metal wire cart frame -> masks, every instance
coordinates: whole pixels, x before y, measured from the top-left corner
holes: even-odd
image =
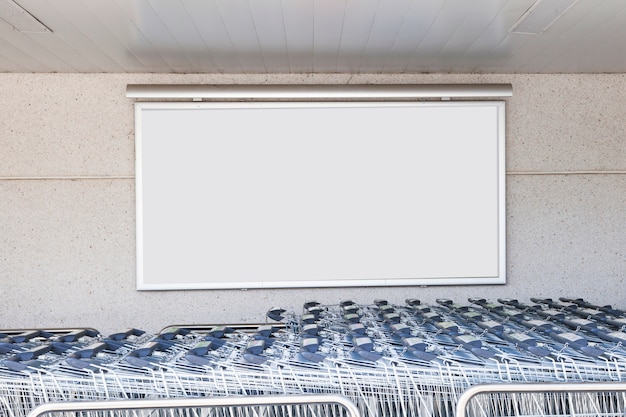
[[[459,399],[456,411],[456,417],[480,416],[484,417],[513,416],[539,416],[543,417],[568,415],[573,416],[624,416],[626,412],[626,383],[601,383],[597,383],[531,384],[493,384],[477,385],[467,389]]]
[[[129,400],[51,403],[39,406],[30,412],[28,417],[56,416],[109,417],[161,416],[166,417],[180,416],[185,417],[284,417],[288,416],[301,417],[360,417],[358,410],[351,402],[342,397],[329,395],[293,395],[291,396],[261,396],[239,397],[205,398],[187,398],[148,400]]]
[[[362,304],[347,300],[331,306],[308,301],[301,312],[290,312],[277,307],[267,310],[268,323],[255,325],[169,326],[154,334],[135,329],[127,329],[106,336],[92,329],[22,330],[0,331],[0,416],[25,417],[37,406],[54,402],[132,400],[256,396],[286,396],[310,394],[338,395],[352,401],[364,417],[392,416],[405,417],[453,417],[461,395],[469,388],[480,384],[553,383],[626,383],[626,313],[608,306],[595,305],[581,299],[531,299],[529,304],[510,299],[499,299],[497,303],[473,297],[464,305],[443,298],[432,304],[425,304],[416,299],[407,299],[404,305],[395,305],[383,300]],[[502,405],[485,407],[502,416],[525,415],[517,412],[536,400],[505,392],[497,395]],[[625,411],[623,397],[614,396],[609,400],[594,403],[600,415],[612,416]],[[549,415],[569,415],[573,405],[555,399]],[[529,415],[545,415],[534,409]]]

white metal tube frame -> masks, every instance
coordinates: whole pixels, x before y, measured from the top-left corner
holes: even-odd
[[[145,99],[192,100],[196,101],[209,100],[233,100],[244,101],[267,100],[282,100],[286,101],[303,100],[324,100],[328,101],[345,100],[412,100],[428,98],[438,98],[442,99],[463,98],[508,97],[512,96],[512,84],[428,84],[412,85],[408,84],[376,85],[370,84],[364,85],[352,84],[330,85],[214,85],[190,85],[186,84],[162,85],[135,85],[131,84],[127,86],[126,94],[127,98]]]
[[[587,383],[509,383],[481,384],[473,386],[465,390],[459,398],[456,407],[455,417],[466,417],[466,408],[472,398],[480,394],[501,393],[534,393],[557,392],[567,393],[578,392],[626,392],[626,382],[589,382]]]
[[[231,397],[207,397],[152,399],[85,401],[53,402],[42,404],[30,411],[27,417],[39,417],[49,413],[60,412],[79,412],[147,409],[170,409],[214,407],[258,406],[269,405],[307,405],[334,404],[343,407],[347,412],[347,417],[361,417],[359,410],[353,402],[343,396],[322,394],[318,395],[310,394],[297,395],[251,396]]]

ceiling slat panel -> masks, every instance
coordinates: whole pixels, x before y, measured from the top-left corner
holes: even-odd
[[[215,63],[209,50],[198,32],[195,24],[186,9],[184,3],[179,0],[151,0],[150,4],[178,46],[178,54],[184,53],[185,59],[189,61],[191,65],[188,72],[200,72],[207,68],[215,68]],[[168,56],[175,55],[174,51],[167,51]]]
[[[0,57],[0,62],[2,62],[2,67],[0,72],[6,72],[10,73],[12,72],[19,73],[30,72],[18,62],[22,60],[15,60],[9,57],[9,55],[4,53],[5,51],[5,47],[13,47],[10,45],[8,45],[4,42],[0,40]]]
[[[106,54],[102,52],[89,36],[78,28],[75,23],[59,11],[59,5],[48,1],[28,0],[21,0],[20,5],[33,14],[47,25],[53,32],[50,36],[59,43],[51,41],[47,44],[52,46],[55,55],[69,63],[67,72],[71,72],[73,67],[77,72],[125,72],[122,68]],[[32,67],[31,71],[42,71]],[[67,45],[57,48],[53,45]]]
[[[167,69],[167,65],[148,43],[145,38],[123,10],[114,2],[85,1],[85,7],[94,18],[93,22],[89,22],[91,31],[97,36],[97,43],[103,45],[103,49],[118,62],[129,72],[140,72],[153,71],[160,68]]]
[[[396,0],[392,3],[383,2],[379,7],[373,23],[371,32],[360,65],[360,69],[374,68],[378,68],[382,69],[387,59],[387,55],[393,46],[398,40],[399,34],[406,20],[407,14],[414,0]]]
[[[478,68],[485,66],[490,66],[496,68],[509,57],[509,51],[506,46],[511,46],[509,30],[532,5],[536,0],[508,0],[506,3],[495,0],[500,6],[499,10],[496,16],[475,40],[465,53],[464,59],[467,63],[468,72],[473,72]],[[518,41],[524,41],[521,37]]]
[[[552,73],[610,72],[626,73],[626,2],[614,0],[578,0],[547,32],[537,35],[526,35],[508,32],[514,24],[537,0],[14,0],[53,30],[45,34],[24,34],[11,29],[0,30],[0,71],[50,72],[261,73]]]
[[[89,9],[115,37],[118,41],[125,49],[128,56],[137,61],[137,66],[143,71],[152,72],[160,70],[165,71],[170,68],[158,53],[137,27],[128,14],[119,6],[117,2],[111,1],[103,2],[93,1],[86,4]]]
[[[594,11],[593,16],[589,16],[589,9],[575,6],[545,33],[554,39],[546,53],[546,59],[541,63],[535,64],[539,71],[552,71],[565,63],[569,63],[568,69],[577,72],[582,68],[598,68],[597,63],[605,56],[611,55],[615,50],[612,33],[616,33],[626,30],[620,15],[626,8],[626,2],[616,2],[610,7],[603,7]],[[587,21],[588,25],[581,25],[583,18]]]
[[[158,55],[167,63],[169,69],[173,72],[185,72],[190,71],[193,67],[186,55],[185,49],[176,41],[152,6],[150,2],[145,0],[122,0],[117,2],[117,6],[121,8]]]
[[[488,72],[494,72],[499,73],[503,72],[503,68],[512,68],[520,63],[513,64],[509,64],[514,55],[512,51],[516,50],[518,48],[523,48],[529,42],[528,35],[515,35],[509,34],[504,40],[491,51],[489,53],[487,57],[482,56],[477,65],[474,61],[471,72],[481,73]]]
[[[475,38],[470,48],[468,48],[468,53],[483,51],[489,52],[498,46],[509,34],[510,29],[536,0],[527,0],[523,1],[517,0],[509,0],[505,2],[494,0],[496,5],[489,5],[490,9],[494,7],[498,7],[498,12],[494,17],[484,28],[477,38]],[[480,9],[477,11],[480,13]]]
[[[349,72],[358,72],[369,37],[371,33],[373,24],[380,1],[381,0],[347,0],[345,18],[339,51],[339,57],[338,64]]]
[[[544,32],[536,35],[531,35],[531,41],[528,47],[520,51],[528,56],[521,67],[533,72],[538,72],[543,67],[555,61],[556,55],[560,56],[560,65],[570,65],[572,58],[577,59],[571,55],[575,47],[576,49],[576,24],[582,14],[590,12],[591,3],[585,4],[578,4],[573,7],[550,28]],[[554,29],[555,25],[560,25],[564,33],[557,33]],[[564,50],[559,46],[564,42],[570,46]],[[593,13],[593,20],[597,19],[597,13]]]
[[[539,67],[544,66],[540,62],[540,60],[545,63],[553,61],[555,54],[560,54],[561,47],[553,48],[550,46],[552,43],[559,44],[559,39],[561,35],[554,32],[553,27],[541,34],[521,34],[511,33],[511,38],[526,40],[523,44],[517,44],[513,49],[514,53],[510,54],[510,58],[503,64],[507,66],[516,68],[521,72],[525,72],[534,73],[539,72]],[[566,14],[561,17],[557,23],[563,28],[563,40],[569,45],[568,49],[576,46],[571,38],[569,33],[577,24],[578,19],[582,16],[592,16],[597,13],[593,4],[602,0],[595,0],[592,2],[581,0],[574,5]],[[561,65],[568,65],[565,61],[561,61]],[[563,55],[562,60],[566,59]]]
[[[523,62],[518,58],[521,67],[525,72],[527,68],[535,68],[535,73],[538,66],[544,67],[555,60],[555,55],[559,55],[560,59],[561,65],[571,65],[571,56],[569,51],[566,56],[560,48],[555,48],[550,44],[559,45],[561,36],[553,31],[548,31],[534,35],[529,35],[530,41],[525,48],[520,50],[520,55],[525,57]],[[570,43],[571,39],[571,33],[564,37],[570,45],[569,50],[575,45]],[[576,8],[571,8],[566,17],[571,18],[572,16],[571,12]],[[566,32],[570,32],[571,28],[571,24],[567,24]],[[564,15],[559,23],[563,24]],[[587,11],[593,13],[592,9]]]
[[[500,13],[503,7],[506,3],[501,0],[480,0],[480,7],[476,7],[477,3],[473,2],[472,6],[463,20],[452,34],[441,52],[442,56],[451,55],[457,55],[466,52],[477,39],[489,28]]]
[[[314,13],[313,46],[312,53],[314,60],[314,70],[321,72],[337,72],[340,46],[342,41],[342,35],[344,28],[346,9],[346,2],[333,0],[315,0],[314,5],[315,9]]]
[[[99,72],[98,68],[90,62],[84,58],[83,54],[70,46],[64,42],[60,41],[57,37],[41,34],[34,34],[30,36],[32,41],[36,43],[42,52],[37,54],[37,59],[45,62],[55,72]]]
[[[314,57],[313,53],[314,49],[314,10],[315,0],[283,0],[282,4],[289,59],[290,71],[296,73],[305,73],[314,71]]]
[[[40,71],[48,71],[52,70],[49,66],[27,53],[25,53],[23,49],[15,45],[20,43],[14,41],[8,42],[2,38],[0,41],[0,55],[7,60],[2,59],[3,68],[6,65],[6,69],[1,72],[14,71],[17,67],[22,72],[30,72],[30,68],[39,68]],[[3,36],[4,28],[0,28],[0,37]]]
[[[186,9],[213,60],[217,64],[213,72],[222,73],[240,73],[244,72],[238,55],[233,46],[232,41],[222,19],[220,12],[215,1],[195,0],[188,0],[184,2]]]
[[[267,69],[264,63],[264,59],[261,52],[260,45],[248,0],[217,0],[218,9],[235,50],[236,50],[244,72],[249,73],[264,73]]]
[[[54,5],[58,12],[71,22],[72,24],[82,37],[89,39],[95,54],[100,57],[108,58],[110,70],[107,71],[118,71],[120,72],[142,70],[142,64],[133,58],[129,58],[124,47],[115,37],[86,6],[88,2],[77,2],[73,0],[55,0]],[[79,51],[83,52],[82,47]]]
[[[615,45],[626,45],[626,30],[624,30],[624,21],[626,21],[626,11],[621,11],[611,23],[612,30],[610,38],[604,42],[605,50],[606,52],[599,58],[589,65],[592,72],[604,72],[604,68],[616,68],[623,67],[624,54],[615,50]],[[595,49],[595,45],[590,46]],[[626,3],[624,5],[626,8]]]
[[[528,67],[528,63],[537,56],[538,52],[536,46],[535,35],[521,34],[510,34],[507,41],[494,50],[491,55],[497,54],[501,53],[508,56],[505,60],[501,61],[500,65],[507,68],[520,68]]]
[[[262,55],[265,57],[265,64],[269,72],[289,72],[289,62],[287,54],[287,44],[284,20],[281,0],[269,0],[261,1],[251,0],[249,4]]]
[[[8,62],[12,62],[19,67],[26,68],[30,68],[34,67],[44,71],[59,71],[68,68],[67,64],[39,45],[29,35],[21,33],[15,30],[3,21],[0,21],[0,50],[2,54],[7,57]]]
[[[433,24],[425,35],[415,56],[419,59],[419,64],[427,67],[429,72],[435,72],[446,66],[454,64],[454,57],[442,55],[442,52],[450,40],[454,35],[466,17],[474,6],[474,1],[469,2],[461,0],[447,0],[444,4]]]
[[[502,21],[503,10],[509,2],[500,0],[481,0],[479,4],[475,2],[473,7],[440,53],[440,65],[443,64],[445,68],[452,68],[456,72],[472,72],[475,66],[488,56],[492,49],[500,44],[508,34],[509,26],[504,25]]]
[[[409,65],[415,65],[414,59],[420,44],[431,27],[444,4],[446,0],[434,0],[425,2],[420,0],[414,0],[411,7],[407,12],[404,22],[388,55],[387,61],[382,69],[382,72],[412,72],[414,68]],[[427,71],[425,67],[418,63],[416,67],[419,72]]]

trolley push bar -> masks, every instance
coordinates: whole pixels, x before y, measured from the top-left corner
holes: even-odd
[[[456,406],[455,417],[467,417],[467,409],[470,402],[473,398],[483,394],[512,394],[512,396],[518,396],[525,393],[533,394],[558,393],[563,394],[571,398],[578,393],[586,394],[593,393],[619,393],[623,396],[626,396],[626,382],[597,382],[575,383],[553,383],[504,383],[482,384],[475,385],[468,388],[458,398]],[[570,410],[571,415],[576,415],[576,410]],[[626,410],[621,410],[622,416]],[[606,415],[612,414],[607,411]],[[499,397],[501,402],[503,398]]]
[[[302,395],[265,395],[232,397],[178,398],[149,400],[145,399],[125,400],[87,401],[56,402],[39,405],[30,412],[27,417],[39,417],[54,413],[61,413],[74,412],[78,414],[91,411],[136,410],[146,410],[150,409],[171,410],[190,408],[218,408],[222,407],[237,408],[249,408],[259,406],[305,406],[303,407],[333,405],[345,410],[345,417],[362,417],[355,404],[345,397],[331,394],[304,394]]]

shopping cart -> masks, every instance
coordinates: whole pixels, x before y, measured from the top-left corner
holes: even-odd
[[[36,408],[29,413],[28,417],[62,417],[78,416],[83,417],[96,416],[119,417],[149,416],[188,417],[304,417],[360,417],[358,409],[349,401],[343,397],[324,395],[302,395],[298,396],[264,396],[242,397],[206,398],[187,398],[152,400],[131,400],[49,403]]]
[[[466,390],[459,398],[456,409],[456,417],[498,417],[502,416],[511,417],[531,416],[536,417],[570,416],[587,417],[614,417],[626,415],[626,383],[545,383],[523,384],[500,384],[476,385]]]
[[[459,399],[469,387],[486,384],[549,383],[620,383],[626,381],[625,326],[620,326],[624,317],[619,310],[576,299],[572,302],[544,299],[528,304],[504,298],[495,303],[474,297],[464,304],[444,299],[428,305],[412,298],[398,305],[379,299],[365,305],[347,299],[331,306],[307,301],[300,313],[272,307],[267,322],[250,325],[173,325],[153,334],[130,328],[110,335],[82,336],[64,343],[70,347],[62,352],[49,349],[53,340],[22,337],[7,341],[6,353],[0,353],[0,415],[8,417],[26,417],[35,407],[53,402],[143,400],[317,395],[336,395],[350,400],[364,417],[453,417]],[[503,397],[507,407],[519,407],[510,395]],[[28,354],[39,354],[36,359],[28,359]],[[514,414],[515,408],[504,410]]]

